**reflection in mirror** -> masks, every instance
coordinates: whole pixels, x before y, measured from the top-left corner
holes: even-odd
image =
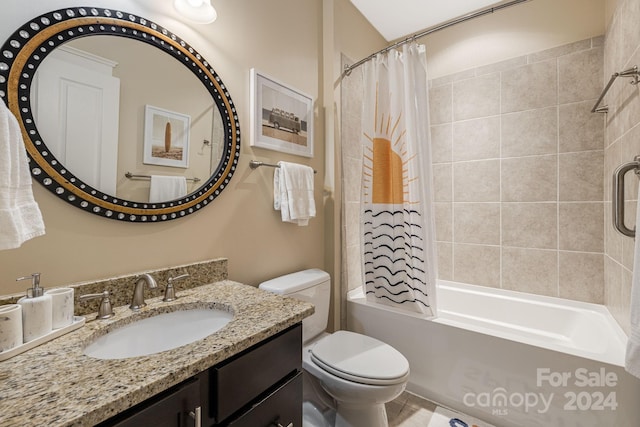
[[[209,63],[185,41],[167,29],[143,17],[112,9],[77,7],[69,7],[36,16],[17,29],[0,48],[0,96],[20,122],[32,177],[60,199],[84,211],[105,218],[130,222],[158,222],[182,218],[207,206],[228,186],[238,164],[240,153],[240,132],[237,111],[226,86]],[[65,81],[66,89],[56,94],[50,89],[60,83],[61,77],[56,77],[56,84],[38,84],[50,78],[37,72],[44,62],[54,61],[52,54],[64,57],[65,70],[70,62],[77,66],[80,57],[86,69],[88,57],[92,59],[91,74],[81,68],[83,74],[105,75],[105,87],[74,83],[81,78]],[[123,177],[128,171],[136,175],[165,175],[173,179],[200,178],[199,183],[191,184],[185,196],[149,199],[149,181],[130,181]],[[132,40],[163,53],[156,58],[149,52],[127,53],[129,47],[110,47],[121,39]],[[152,128],[146,125],[147,110],[166,122]],[[168,71],[179,64],[189,71],[184,76]],[[199,90],[179,84],[195,85],[193,77],[200,82]],[[102,139],[110,140],[109,149],[102,150]],[[63,103],[62,114],[49,114],[49,109],[58,110]],[[96,41],[96,47],[90,39],[102,37]],[[106,107],[103,98],[110,98]],[[96,140],[101,144],[85,143]],[[202,87],[209,96],[203,96]]]
[[[127,178],[125,174],[143,175],[183,176],[187,178],[187,193],[193,192],[213,173],[219,162],[224,134],[221,116],[210,95],[195,75],[174,58],[156,48],[132,39],[107,35],[81,38],[68,42],[57,48],[42,62],[35,75],[31,90],[31,99],[36,125],[52,153],[73,173],[85,182],[101,191],[123,199],[144,202],[149,200],[150,180],[146,179]],[[188,150],[181,150],[186,168],[149,164],[144,164],[145,105],[189,116]]]

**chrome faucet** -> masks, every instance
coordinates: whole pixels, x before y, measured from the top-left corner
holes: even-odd
[[[145,306],[146,304],[144,300],[144,284],[146,283],[150,289],[157,288],[156,280],[150,275],[146,273],[137,276],[135,285],[131,304],[129,309],[136,311]]]
[[[168,302],[173,301],[177,298],[173,284],[174,281],[180,280],[190,276],[186,273],[176,277],[172,277],[168,278],[168,283],[165,290],[165,295],[163,299],[164,302]]]

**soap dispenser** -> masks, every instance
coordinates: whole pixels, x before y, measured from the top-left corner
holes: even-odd
[[[22,312],[23,332],[24,344],[47,334],[52,331],[52,301],[51,296],[44,293],[44,289],[40,287],[40,273],[35,273],[30,276],[22,277],[15,280],[32,280],[32,287],[27,290],[27,295],[16,302],[22,306]]]

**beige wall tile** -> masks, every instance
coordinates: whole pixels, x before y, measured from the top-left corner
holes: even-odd
[[[621,154],[621,164],[633,161],[636,156],[640,155],[640,122],[627,132],[623,136],[619,141]],[[640,181],[639,179],[633,178],[633,174],[631,171],[625,179],[625,200],[638,200],[638,189]]]
[[[603,87],[603,46],[563,56],[558,58],[558,96],[560,104],[596,99],[600,94]]]
[[[623,267],[618,263],[605,255],[604,262],[605,288],[605,303],[613,316],[624,329],[624,325],[628,326],[629,322],[628,313],[624,313],[623,308],[622,295]]]
[[[604,212],[602,203],[559,203],[559,249],[562,250],[592,252],[603,252],[604,242],[603,230]]]
[[[442,124],[444,125],[431,126],[432,159],[432,163],[444,163],[452,161],[452,123]]]
[[[624,236],[616,230],[614,229],[612,217],[612,207],[610,202],[605,204],[604,215],[604,253],[619,263],[623,263],[623,240],[631,238]]]
[[[558,296],[558,274],[557,251],[517,248],[505,248],[502,249],[502,287],[505,289],[527,292],[541,295]]]
[[[557,83],[556,60],[553,59],[528,65],[511,70],[502,72],[501,89],[501,107],[503,113],[513,112],[552,106],[557,104]]]
[[[500,201],[500,160],[483,160],[481,161],[476,161],[456,163],[453,165],[454,189],[454,202],[496,202]]]
[[[454,244],[454,280],[459,282],[494,287],[500,287],[500,248],[496,246],[470,245],[463,244]]]
[[[622,254],[620,263],[626,268],[632,271],[633,270],[635,254],[635,239],[627,236],[625,236],[618,232],[615,232],[621,237],[622,245]],[[625,200],[624,222],[628,229],[639,228],[636,225],[637,201],[633,200],[634,201]]]
[[[591,109],[595,102],[591,100],[582,102],[568,104],[559,106],[559,152],[569,152],[593,150],[600,150],[604,148],[604,117],[600,114],[591,113]]]
[[[502,245],[515,247],[549,249],[557,249],[557,234],[558,230],[557,219],[557,203],[554,202],[550,203],[502,203]]]
[[[453,242],[453,207],[451,202],[436,202],[434,205],[436,229],[436,240],[440,241]]]
[[[472,78],[476,76],[475,69],[469,69],[454,73],[449,75],[436,78],[430,81],[431,83],[431,87],[435,88],[446,84],[450,84],[457,81]]]
[[[478,67],[476,70],[476,75],[479,76],[487,74],[499,72],[512,69],[518,67],[523,66],[527,64],[527,60],[526,56],[520,56],[522,57],[517,57],[484,66]]]
[[[500,245],[500,203],[454,203],[454,241],[457,243],[472,243],[490,245]]]
[[[605,38],[604,36],[596,36],[598,37],[594,37],[590,40],[592,40],[592,47],[595,47],[604,46],[604,42]]]
[[[600,254],[576,252],[569,252],[559,251],[559,296],[563,298],[599,304],[604,304],[604,255]]]
[[[502,158],[534,155],[555,154],[558,148],[558,111],[556,106],[540,109],[536,109],[515,113],[503,114],[501,118],[501,128]]]
[[[434,187],[434,202],[452,202],[452,164],[436,164],[432,166]]]
[[[542,51],[538,52],[528,55],[528,62],[532,63],[555,58],[572,53],[578,52],[584,50],[591,48],[592,43],[591,39],[587,39],[567,44]]]
[[[630,331],[630,318],[629,314],[631,309],[630,305],[631,303],[631,292],[632,288],[633,272],[623,268],[622,271],[621,296],[620,301],[620,313],[621,320],[619,320],[621,326],[624,331],[629,335]]]
[[[500,114],[500,73],[495,73],[456,82],[453,83],[453,117],[454,121],[483,117]]]
[[[435,125],[452,122],[452,86],[450,83],[430,89],[429,94],[429,101],[430,123],[431,125]]]
[[[635,258],[635,239],[623,236],[622,241],[622,263],[624,267],[632,271],[634,266]]]
[[[458,122],[453,123],[452,148],[453,161],[478,160],[494,158],[500,158],[500,116],[489,117]]]
[[[549,155],[547,156],[539,156],[507,159],[503,159],[501,164],[502,196],[502,202],[522,202],[557,201],[557,155]]]
[[[632,229],[636,227],[637,211],[637,200],[630,200],[626,199],[624,205],[624,223],[628,229]]]
[[[638,124],[640,115],[640,86],[628,84],[629,79],[623,78],[617,80],[612,86],[609,92],[605,98],[605,102],[609,108],[609,112],[606,117],[607,123],[606,133],[608,138],[613,141],[623,136],[631,129]],[[629,67],[640,63],[640,49],[637,49],[633,56],[616,65],[614,72],[619,72]]]
[[[603,191],[604,155],[603,151],[591,151],[584,152],[560,154],[558,157],[559,167],[559,201],[603,201],[604,196]]]
[[[608,190],[605,192],[604,197],[606,201],[611,201],[611,191],[613,183],[613,176],[614,172],[622,163],[622,143],[618,141],[608,146],[605,150],[604,169],[604,188]]]
[[[617,4],[616,18],[607,30],[605,42],[605,51],[610,58],[606,63],[611,66],[606,69],[606,75],[610,75],[614,72],[621,70],[615,67],[623,66],[636,49],[640,43],[640,35],[637,34],[637,29],[635,26],[640,15],[640,6],[636,0],[619,0]]]
[[[438,278],[442,280],[453,280],[453,244],[445,242],[437,242]]]

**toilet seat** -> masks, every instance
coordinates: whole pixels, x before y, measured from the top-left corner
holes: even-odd
[[[321,368],[343,379],[359,383],[371,385],[389,385],[398,384],[406,381],[409,375],[409,363],[403,355],[391,346],[371,337],[348,331],[338,331],[320,340],[310,349],[311,359]]]

